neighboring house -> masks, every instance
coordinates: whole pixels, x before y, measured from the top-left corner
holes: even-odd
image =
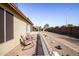
[[[12,49],[19,44],[20,35],[24,35],[27,33],[25,32],[29,32],[32,31],[32,27],[33,23],[29,20],[30,19],[23,15],[23,14],[16,6],[14,3],[1,3],[0,6],[0,55],[4,55],[10,51],[12,50],[10,49]]]

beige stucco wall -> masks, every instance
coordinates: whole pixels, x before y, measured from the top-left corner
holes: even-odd
[[[26,33],[26,23],[22,21],[15,17],[14,18],[14,39],[11,40],[4,43],[0,44],[0,55],[4,55],[10,51],[12,49],[19,44],[20,35],[25,35]]]
[[[32,32],[32,25],[31,24],[27,24],[27,32]]]
[[[4,9],[6,9],[14,14],[14,38],[12,40],[9,40],[9,41],[0,44],[0,55],[4,55],[13,49],[15,47],[19,44],[20,35],[25,35],[26,34],[26,22],[22,21],[22,18],[18,16],[18,15],[12,12],[12,11],[5,7],[5,6],[2,6]],[[1,6],[1,5],[0,5]]]

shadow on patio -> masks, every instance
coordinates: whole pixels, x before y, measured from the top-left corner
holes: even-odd
[[[36,51],[35,55],[38,56],[43,56],[44,55],[44,51],[43,51],[41,39],[39,34],[37,34],[37,40]]]

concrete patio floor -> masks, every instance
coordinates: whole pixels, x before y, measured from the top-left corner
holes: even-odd
[[[32,33],[34,34],[33,38],[34,36],[33,44],[31,44],[25,47],[24,50],[22,50],[23,46],[22,48],[20,44],[19,44],[13,49],[4,56],[30,56],[35,54],[36,52],[36,46],[37,38],[36,34],[38,33]]]
[[[21,47],[21,44],[19,44],[13,49],[4,56],[43,56],[44,54],[44,52],[42,46],[40,35],[39,36],[38,32],[34,32],[32,33],[34,38],[32,39],[34,39],[32,44],[31,44],[27,46],[22,50],[23,47]]]

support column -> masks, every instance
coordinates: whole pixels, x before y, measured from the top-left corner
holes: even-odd
[[[6,42],[6,11],[4,9],[4,42]]]

